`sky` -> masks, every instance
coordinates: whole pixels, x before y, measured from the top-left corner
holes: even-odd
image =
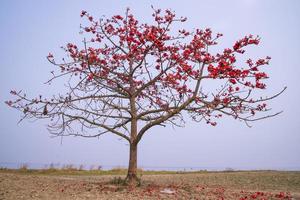
[[[108,16],[125,13],[126,7],[130,7],[133,13],[141,22],[150,20],[152,11],[151,5],[157,8],[174,10],[178,16],[186,16],[188,19],[183,28],[189,29],[210,27],[215,33],[219,32],[225,34],[220,41],[219,51],[226,47],[231,47],[235,41],[250,33],[261,37],[261,45],[256,48],[249,49],[248,57],[260,57],[271,56],[272,60],[267,70],[270,77],[267,90],[263,92],[263,96],[275,94],[287,85],[287,90],[279,97],[271,102],[272,112],[283,111],[281,115],[265,120],[252,123],[252,128],[247,127],[244,123],[228,118],[222,119],[215,128],[204,123],[198,123],[187,120],[184,128],[156,127],[150,130],[142,139],[138,148],[138,167],[153,169],[197,169],[220,170],[228,168],[237,169],[271,169],[300,170],[300,109],[299,105],[300,93],[299,80],[300,68],[299,64],[300,46],[300,1],[294,0],[279,1],[269,0],[210,0],[189,0],[181,1],[177,0],[103,1],[92,0],[86,1],[72,0],[33,1],[2,0],[0,4],[0,64],[2,77],[0,83],[0,167],[17,167],[26,162],[31,167],[44,167],[52,163],[61,165],[68,164],[83,165],[87,168],[98,165],[107,168],[122,166],[126,167],[128,163],[128,153],[129,147],[126,142],[113,135],[104,135],[99,138],[82,138],[76,137],[52,138],[46,129],[47,121],[34,121],[26,120],[18,124],[21,114],[16,110],[10,108],[3,102],[12,98],[9,93],[11,89],[22,90],[33,97],[40,93],[50,96],[58,93],[59,89],[63,89],[63,82],[59,82],[52,87],[44,84],[51,76],[50,72],[53,68],[46,58],[49,52],[59,55],[63,55],[60,47],[70,42],[79,43],[83,40],[79,34],[81,21],[80,14],[81,10],[86,10],[95,17]]]

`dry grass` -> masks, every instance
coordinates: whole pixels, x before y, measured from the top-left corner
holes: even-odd
[[[122,184],[122,180],[125,176],[127,170],[120,168],[113,169],[108,171],[102,170],[80,170],[69,168],[67,169],[58,169],[36,170],[25,169],[19,170],[10,170],[4,169],[0,170],[0,199],[223,199],[236,200],[249,199],[267,199],[271,200],[286,199],[300,199],[300,172],[260,171],[228,172],[209,172],[205,171],[197,172],[192,172],[144,171],[140,170],[138,175],[142,178],[141,186],[136,188],[128,188]],[[161,191],[167,188],[175,192],[172,194],[164,194]]]
[[[6,172],[22,174],[39,175],[126,175],[128,169],[120,167],[113,168],[109,170],[102,170],[102,168],[92,166],[89,170],[84,170],[82,166],[79,166],[79,168],[77,168],[73,165],[69,164],[71,165],[65,165],[61,167],[63,168],[58,168],[52,167],[50,164],[50,167],[45,169],[31,169],[26,166],[24,168],[23,164],[19,169],[14,169],[0,168],[0,173],[2,172]],[[140,168],[139,167],[137,171],[139,176],[145,175],[156,174],[170,174],[191,173],[198,173],[196,172],[186,172],[164,171],[144,171],[144,170]]]

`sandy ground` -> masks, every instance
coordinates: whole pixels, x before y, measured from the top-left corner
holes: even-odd
[[[234,188],[224,183],[222,185],[212,182],[207,184],[203,183],[203,179],[201,174],[169,175],[146,175],[142,177],[143,181],[141,186],[136,188],[129,188],[120,184],[112,183],[112,180],[119,180],[114,176],[107,175],[99,176],[78,176],[38,175],[11,173],[6,173],[0,172],[0,199],[76,199],[130,199],[134,200],[143,199],[219,199],[237,199],[241,200],[256,199],[300,199],[300,191],[291,191],[293,192],[266,189],[258,191],[250,189]]]

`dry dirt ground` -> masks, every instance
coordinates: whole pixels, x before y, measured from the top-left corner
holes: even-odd
[[[242,172],[222,173],[177,174],[151,175],[143,175],[141,186],[134,188],[129,188],[119,183],[121,179],[117,176],[107,175],[88,176],[82,175],[50,175],[28,174],[5,172],[0,172],[0,199],[83,199],[128,199],[132,200],[149,199],[209,199],[213,200],[218,199],[239,200],[258,199],[262,200],[271,199],[300,199],[300,173],[291,174],[271,173]]]

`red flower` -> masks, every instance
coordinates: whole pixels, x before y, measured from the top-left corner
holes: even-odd
[[[53,58],[53,56],[50,52],[47,57],[48,59]]]
[[[119,15],[115,15],[117,16],[114,16],[114,18],[119,20],[123,20],[123,17]]]
[[[234,79],[229,79],[229,80],[232,84],[236,84],[236,80]]]
[[[216,122],[212,122],[210,123],[212,126],[216,126],[218,124]]]
[[[82,11],[80,16],[82,17],[87,14],[87,12],[83,10],[84,11]]]
[[[230,100],[228,97],[227,97],[223,99],[223,103],[226,104],[228,104]]]
[[[87,80],[89,81],[93,79],[94,76],[91,72],[88,76]]]

